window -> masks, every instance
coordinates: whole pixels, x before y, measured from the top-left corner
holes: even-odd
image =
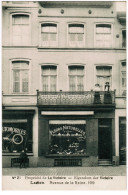
[[[95,36],[96,40],[96,47],[101,48],[108,48],[112,47],[112,26],[109,24],[96,24],[96,38]]]
[[[57,75],[57,71],[56,66],[42,66],[41,72],[42,80],[42,90],[45,91],[56,91],[56,85]]]
[[[126,30],[122,30],[122,48],[126,48]]]
[[[29,62],[27,61],[13,61],[12,64],[12,71],[13,87],[13,92],[16,93],[28,93],[29,91]]]
[[[105,84],[107,82],[109,82],[111,88],[112,84],[112,67],[110,66],[96,66],[96,83],[100,85],[100,89],[103,90],[104,90]]]
[[[67,155],[72,154],[80,155],[81,154],[86,154],[86,120],[75,120],[77,121],[71,120],[50,120],[49,123],[49,154]]]
[[[16,119],[16,118],[20,116],[18,114],[15,118],[15,119],[3,119],[2,137],[2,149],[3,153],[12,153],[21,152],[23,148],[24,150],[26,147],[27,152],[32,152],[32,124],[31,117],[27,119]],[[11,118],[11,116],[9,117]]]
[[[12,41],[14,45],[28,45],[30,42],[30,28],[29,19],[29,15],[19,14],[15,14],[17,15],[13,15],[12,18]]]
[[[126,96],[126,61],[125,61],[121,63],[121,95]]]
[[[69,90],[72,91],[83,91],[84,89],[84,67],[82,66],[70,66],[69,69]]]
[[[41,25],[41,45],[45,47],[56,47],[57,45],[57,24],[49,23],[45,23]]]
[[[84,37],[84,24],[69,24],[68,29],[68,33],[69,39],[68,37],[69,41],[69,47],[83,47],[85,46],[84,41],[85,40]]]

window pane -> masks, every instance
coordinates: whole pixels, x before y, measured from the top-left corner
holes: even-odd
[[[56,33],[57,31],[57,25],[55,24],[42,24],[42,32],[43,32],[47,33],[45,32],[50,33],[48,32],[52,33]]]
[[[111,25],[107,24],[97,24],[96,27],[96,33],[105,33],[103,34],[107,33],[111,33]]]
[[[23,151],[21,150],[25,148],[27,149],[27,152],[32,152],[32,126],[29,120],[29,123],[25,122],[24,123],[20,122],[12,123],[14,122],[8,122],[3,124],[2,135],[2,149],[4,153],[10,153],[14,152],[14,153]],[[30,128],[30,132],[29,130]]]
[[[69,34],[69,37],[70,41],[75,41],[76,39],[76,34]]]
[[[50,129],[49,136],[49,153],[52,154],[58,154],[64,155],[75,154],[77,155],[82,154],[86,154],[86,124],[82,124],[78,122],[80,121],[74,123],[74,121],[67,121],[67,124],[66,121],[65,121],[58,124],[49,124]]]
[[[15,71],[17,70],[13,71],[13,80],[15,81],[19,81],[20,79],[20,71]]]
[[[56,66],[55,68],[54,66],[50,68],[50,75],[56,75]]]
[[[80,24],[69,24],[69,33],[84,33],[84,25]]]
[[[28,82],[23,82],[22,85],[22,92],[28,92]]]
[[[126,87],[126,72],[122,72],[122,87]]]
[[[13,92],[20,92],[20,82],[14,82],[13,85]]]
[[[56,34],[50,34],[50,40],[52,41],[56,41]]]
[[[77,38],[78,42],[81,41],[83,41],[83,34],[77,34]]]
[[[27,15],[14,15],[12,16],[13,22],[12,20],[13,24],[17,24],[15,25],[20,24],[18,25],[23,24],[29,24],[29,16]]]
[[[48,35],[50,35],[45,33],[43,34],[42,35],[42,41],[48,41]]]
[[[77,87],[78,91],[83,91],[84,90],[83,81],[83,77],[79,76],[77,76]]]
[[[51,76],[50,79],[50,91],[56,91],[56,76]]]
[[[48,91],[48,77],[47,76],[43,76],[42,79],[42,90],[44,91]]]
[[[126,30],[123,30],[122,33],[122,47],[125,48],[126,48]]]
[[[69,90],[72,91],[76,91],[76,77],[74,76],[69,76]]]

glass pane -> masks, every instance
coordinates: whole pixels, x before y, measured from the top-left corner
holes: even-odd
[[[43,66],[42,69],[42,75],[50,75],[50,68],[46,66]]]
[[[25,15],[22,15],[22,24],[29,24],[29,16]]]
[[[21,15],[13,15],[12,18],[12,23],[15,24],[21,24]]]
[[[126,30],[123,30],[122,33],[122,47],[125,48],[126,48]]]
[[[42,41],[48,41],[48,34],[46,33],[42,33]]]
[[[22,92],[28,92],[28,82],[22,82]]]
[[[50,75],[56,75],[56,67],[52,66],[54,67],[50,67]]]
[[[56,91],[56,76],[51,76],[50,79],[50,91]]]
[[[96,27],[96,33],[105,33],[103,34],[107,33],[111,33],[111,25],[107,24],[97,24]]]
[[[22,82],[28,81],[28,71],[23,71],[21,72],[22,74]]]
[[[13,82],[13,92],[20,92],[20,82]]]
[[[77,70],[76,67],[72,66],[70,67],[69,68],[69,75],[76,75],[77,74]]]
[[[122,73],[122,87],[126,87],[126,73]]]
[[[46,76],[44,77],[43,75],[42,80],[42,90],[44,91],[48,91],[48,77]]]
[[[42,31],[43,32],[47,32],[47,33],[51,32],[52,33],[56,33],[57,31],[57,25],[55,24],[42,24],[42,29],[41,27]]]
[[[77,40],[79,41],[83,41],[83,34],[77,34]]]
[[[76,77],[74,76],[70,76],[69,79],[69,90],[72,91],[76,91]]]
[[[76,34],[69,34],[69,41],[75,41],[76,39]]]
[[[78,76],[77,79],[77,87],[78,91],[83,91],[84,90],[83,81],[83,77]]]
[[[14,70],[16,71],[13,71],[13,81],[19,81],[20,79],[20,71],[16,70],[18,71]]]
[[[50,34],[50,41],[56,41],[56,34]]]
[[[73,124],[70,120],[70,123],[66,124],[65,122],[60,124],[49,124],[50,129],[49,134],[49,153],[52,154],[64,155],[75,154],[77,155],[82,154],[86,154],[86,124],[82,124],[78,123],[79,124]]]
[[[21,152],[22,150],[22,149],[26,148],[27,152],[32,152],[32,150],[30,150],[30,144],[32,147],[32,139],[31,132],[30,134],[27,130],[28,127],[31,128],[30,124],[24,123],[18,122],[20,123],[4,123],[2,130],[2,148],[3,152],[8,153],[8,152],[11,153]],[[28,144],[29,142],[29,146]]]
[[[83,72],[84,68],[82,67],[77,67],[76,70],[77,68],[77,73],[75,74],[79,75],[83,75],[85,73]]]
[[[80,24],[70,24],[69,27],[69,33],[84,33],[84,25]]]
[[[14,15],[12,18],[13,25],[14,24],[29,24],[29,16],[27,15]]]

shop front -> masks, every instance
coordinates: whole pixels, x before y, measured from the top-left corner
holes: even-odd
[[[115,149],[114,142],[115,144],[114,129],[114,110],[110,109],[105,111],[96,110],[88,111],[90,110],[76,111],[75,109],[71,111],[67,110],[60,110],[56,108],[49,111],[39,107],[39,123],[38,146],[38,166],[50,166],[48,167],[55,166],[98,166],[99,162],[104,161],[111,163],[114,155],[115,155]]]
[[[3,163],[3,167],[10,167],[11,158],[15,156],[15,157],[19,157],[20,152],[24,149],[26,150],[27,154],[31,156],[33,152],[33,122],[32,124],[34,112],[33,110],[24,110],[20,111],[16,110],[5,110],[3,111],[2,130],[2,145]]]

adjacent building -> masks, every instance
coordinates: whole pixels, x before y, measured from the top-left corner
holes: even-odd
[[[87,166],[110,165],[126,164],[126,10],[118,11],[118,2],[110,1],[73,1],[27,1],[5,1],[2,5],[2,13],[3,35],[2,52],[3,62],[2,72],[3,80],[2,85],[3,94],[2,98],[3,116],[2,140],[3,160],[3,167],[11,167],[11,158],[18,157],[22,149],[25,148],[29,157],[30,163],[30,167],[57,166]],[[125,1],[120,3],[125,6]],[[99,88],[97,91],[96,87],[96,83]]]

